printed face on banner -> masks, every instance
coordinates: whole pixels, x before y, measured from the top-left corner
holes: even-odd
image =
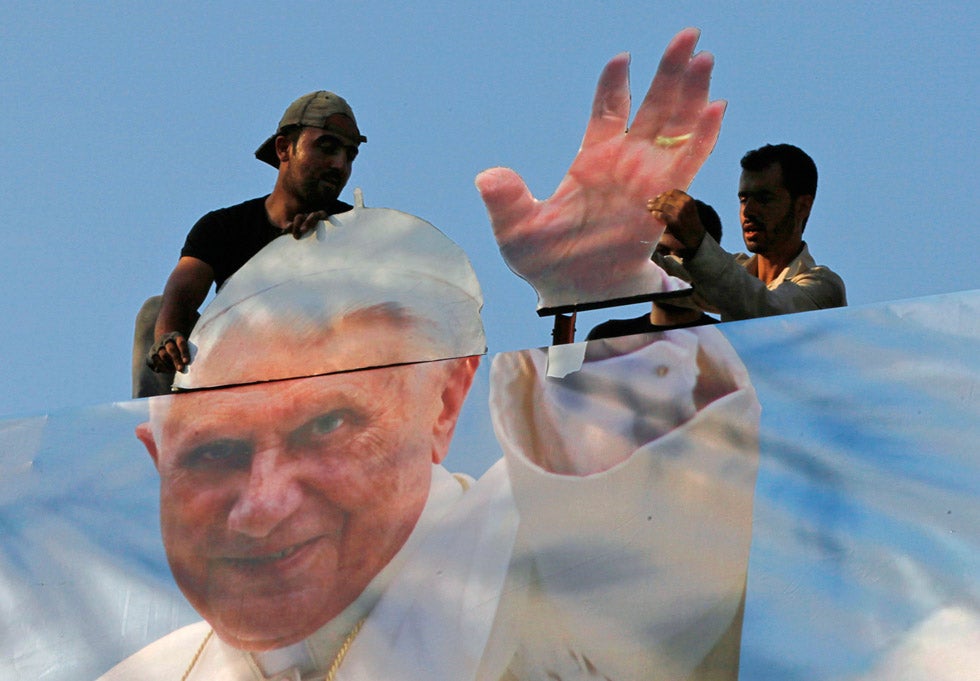
[[[161,479],[161,524],[166,552],[179,587],[225,642],[245,650],[263,650],[299,642],[349,605],[405,543],[427,499],[432,466],[444,457],[477,361],[473,358],[342,373],[158,398],[151,407],[151,422],[140,427],[139,435],[155,460]],[[396,325],[374,319],[342,323],[342,333],[325,333],[321,345],[300,347],[279,329],[250,337],[260,347],[280,347],[277,359],[285,370],[326,349],[340,361],[396,331]],[[220,374],[220,365],[208,369]]]
[[[161,523],[167,556],[178,585],[223,641],[242,650],[259,651],[299,642],[347,607],[403,546],[427,501],[432,466],[445,456],[459,412],[485,344],[479,312],[483,298],[466,254],[429,223],[396,210],[356,208],[322,223],[304,239],[278,238],[233,275],[206,309],[190,337],[194,358],[174,384],[181,389],[230,386],[224,390],[170,396],[153,402],[150,421],[138,431],[161,476]]]
[[[454,520],[416,527],[429,500],[435,465],[445,457],[478,357],[394,366],[173,395],[153,400],[150,419],[137,430],[159,469],[162,538],[176,583],[224,644],[254,654],[299,643],[330,622],[362,595],[413,535],[440,548],[414,548],[385,579],[385,595],[409,610],[394,617],[445,630],[497,627],[520,634],[519,649],[504,648],[480,662],[518,675],[562,664],[566,644],[615,676],[656,668],[691,671],[705,657],[735,660],[751,527],[752,488],[757,462],[757,403],[739,359],[715,328],[593,343],[566,376],[548,375],[562,351],[528,351],[499,357],[496,366],[496,428],[511,472],[485,476],[460,503],[460,487],[438,514]],[[258,346],[280,345],[281,357],[300,363],[325,349],[355,351],[395,332],[396,323],[375,319],[341,323],[346,340],[328,331],[321,347],[282,337],[282,328],[245,334]],[[398,638],[390,632],[383,638],[392,651],[369,656],[377,678],[388,678]],[[434,599],[420,602],[399,589],[402,575],[422,576]],[[665,440],[669,465],[646,450]],[[436,652],[440,636],[422,643],[423,658]],[[454,601],[473,590],[484,595],[472,605]],[[679,635],[697,621],[697,642]],[[648,639],[650,629],[668,631],[653,646]],[[710,544],[715,559],[705,563],[698,556]],[[502,590],[485,592],[486,584],[514,582]],[[208,356],[211,363],[224,356],[219,343]],[[390,615],[371,613],[372,622],[385,622]],[[434,678],[460,678],[458,671],[446,672]],[[516,540],[517,506],[523,540]],[[607,642],[593,651],[593,639]],[[678,591],[694,596],[677,601]],[[648,588],[654,574],[660,587]]]

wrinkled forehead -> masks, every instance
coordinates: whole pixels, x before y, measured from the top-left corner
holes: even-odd
[[[400,365],[174,394],[151,398],[149,424],[157,449],[157,462],[162,471],[176,463],[181,453],[191,445],[219,441],[256,441],[272,437],[288,440],[291,434],[302,431],[328,414],[341,414],[363,424],[383,413],[396,413],[399,431],[428,432],[434,412],[425,410],[424,405],[436,404],[459,365],[453,359],[449,361]]]
[[[363,368],[391,366],[416,362],[423,358],[441,354],[436,338],[439,331],[431,320],[414,316],[411,311],[392,303],[369,306],[327,319],[320,319],[283,301],[283,305],[274,305],[269,309],[246,308],[221,331],[198,356],[194,364],[195,380],[204,386],[240,385],[264,381],[355,371]]]

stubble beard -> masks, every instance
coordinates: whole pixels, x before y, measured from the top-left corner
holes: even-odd
[[[347,181],[339,171],[327,172],[301,177],[287,177],[286,188],[298,202],[301,212],[311,212],[330,208],[337,199]],[[321,184],[320,180],[325,177],[329,177],[332,181],[331,185]]]
[[[298,197],[307,211],[323,210],[331,206],[338,198],[343,185],[339,180],[334,186],[322,186],[317,178],[311,178],[303,182],[298,193]]]
[[[745,244],[748,251],[755,254],[767,255],[773,252],[777,246],[784,242],[794,229],[796,220],[795,207],[791,205],[784,216],[778,222],[763,226],[764,241],[751,244],[747,242]]]

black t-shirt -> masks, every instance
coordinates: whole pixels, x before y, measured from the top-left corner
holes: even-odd
[[[216,289],[221,287],[224,281],[267,244],[284,233],[280,228],[270,223],[264,205],[266,197],[259,197],[237,205],[212,211],[198,220],[186,238],[181,254],[199,259],[211,266],[214,271]],[[335,201],[326,211],[330,214],[342,213],[352,209],[352,205],[339,201]]]
[[[646,314],[636,318],[626,319],[612,319],[598,325],[589,332],[586,340],[592,340],[663,331],[679,328],[686,328],[703,325],[719,323],[717,319],[703,313],[697,320],[679,325],[656,325],[650,322],[650,315]]]

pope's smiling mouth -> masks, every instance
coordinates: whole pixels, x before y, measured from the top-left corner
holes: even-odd
[[[251,568],[268,566],[291,558],[319,540],[318,536],[303,542],[289,546],[276,552],[245,556],[226,556],[221,560],[233,567],[240,568]]]

